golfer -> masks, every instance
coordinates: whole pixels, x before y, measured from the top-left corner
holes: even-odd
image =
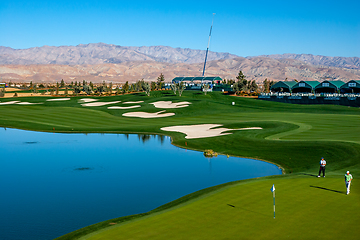
[[[353,178],[351,174],[350,174],[348,170],[345,175],[345,182],[347,190],[347,196],[350,192],[350,185]]]
[[[323,157],[320,161],[320,167],[318,177],[320,177],[321,171],[323,173],[323,177],[325,177],[325,170],[326,162]]]

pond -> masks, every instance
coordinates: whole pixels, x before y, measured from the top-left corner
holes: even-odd
[[[185,195],[201,189],[231,181],[271,175],[281,174],[281,169],[274,165],[263,161],[232,157],[220,156],[210,159],[204,157],[202,152],[192,151],[173,146],[169,137],[160,136],[113,134],[65,134],[36,132],[13,129],[0,129],[0,185],[2,194],[0,200],[0,239],[14,240],[22,239],[31,240],[52,239],[88,225],[117,217],[146,212]]]

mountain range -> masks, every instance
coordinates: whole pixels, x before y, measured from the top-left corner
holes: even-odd
[[[89,64],[120,63],[132,61],[151,61],[173,63],[192,63],[203,62],[205,57],[205,51],[201,50],[186,49],[180,48],[175,48],[164,46],[152,46],[148,47],[144,46],[140,47],[128,47],[102,43],[95,44],[82,44],[75,46],[62,46],[58,47],[48,46],[38,47],[26,49],[14,49],[7,47],[0,47],[0,64],[15,64],[19,65],[42,64],[76,65]],[[208,61],[215,60],[233,58],[238,56],[233,54],[213,52],[210,51],[208,55]]]
[[[47,46],[25,49],[15,49],[0,46],[0,76],[3,80],[22,81],[53,82],[63,79],[67,81],[82,81],[83,79],[96,82],[103,81],[123,82],[127,81],[132,82],[142,79],[153,82],[162,72],[168,81],[177,76],[201,76],[205,54],[204,50],[183,49],[164,46],[138,47],[129,47],[100,43],[94,44],[82,44],[75,46],[65,46],[55,47]],[[360,79],[360,59],[356,57],[332,57],[307,54],[264,55],[244,58],[230,53],[219,53],[210,51],[208,55],[208,63],[206,69],[206,76],[217,76],[234,79],[240,70],[251,80],[262,81],[266,78],[275,81],[287,79],[308,80],[316,80],[321,81],[325,79],[348,81],[354,79]]]

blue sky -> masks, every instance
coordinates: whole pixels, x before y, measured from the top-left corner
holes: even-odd
[[[254,56],[266,54],[301,53],[330,56],[360,57],[360,19],[359,15],[360,1],[225,1],[135,1],[18,1],[0,0],[0,46],[5,46],[20,49],[47,45],[52,46],[73,45],[102,42],[124,46],[154,46],[158,45],[205,50],[207,46],[208,36],[212,18],[212,13],[216,12],[210,46],[210,51],[227,52],[242,56]]]

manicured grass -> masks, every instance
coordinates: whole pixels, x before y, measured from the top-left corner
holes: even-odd
[[[129,238],[193,239],[226,238],[233,239],[274,238],[332,238],[336,239],[343,235],[354,236],[358,232],[354,226],[359,218],[359,188],[356,183],[356,179],[360,174],[360,109],[341,106],[323,105],[295,105],[228,96],[218,93],[202,94],[198,92],[185,91],[182,97],[175,96],[170,92],[152,92],[150,98],[141,93],[119,96],[103,97],[98,101],[144,101],[141,108],[126,110],[113,110],[102,107],[82,107],[77,101],[84,97],[73,97],[70,101],[46,102],[47,97],[18,98],[17,100],[44,103],[40,105],[0,105],[0,126],[41,131],[72,132],[101,132],[163,134],[171,136],[175,145],[201,151],[211,149],[219,153],[265,160],[278,164],[284,168],[288,175],[239,182],[216,187],[192,194],[151,212],[101,223],[78,231],[58,239],[75,239],[95,231],[105,231],[93,233],[100,239],[119,239],[114,236]],[[233,134],[219,137],[196,139],[185,139],[182,133],[160,131],[160,127],[203,123],[222,124],[228,128],[235,129],[245,127],[262,127],[262,130],[231,131]],[[161,110],[148,103],[157,101],[188,101],[192,103],[189,107],[176,109],[167,109],[166,112],[175,112],[175,116],[166,118],[144,119],[122,117],[122,113],[134,111],[157,112]],[[346,170],[350,170],[355,178],[351,195],[346,197],[343,176]],[[309,175],[317,174],[319,161],[322,156],[327,160],[327,178],[319,179]],[[276,186],[278,213],[276,220],[272,219],[272,197],[270,188],[274,182]],[[126,220],[127,222],[109,228],[109,222],[121,222]],[[326,235],[320,235],[324,225]],[[1,102],[10,101],[14,99],[0,99]]]
[[[345,236],[356,239],[359,235],[357,223],[360,218],[357,212],[360,207],[359,195],[360,185],[354,185],[350,195],[346,196],[344,183],[337,178],[319,178],[298,175],[293,177],[246,181],[214,191],[195,200],[190,201],[171,209],[110,227],[98,232],[85,236],[79,239],[95,240],[100,239],[240,239],[340,239]],[[273,201],[270,189],[273,183],[276,187],[276,219],[273,218]]]

